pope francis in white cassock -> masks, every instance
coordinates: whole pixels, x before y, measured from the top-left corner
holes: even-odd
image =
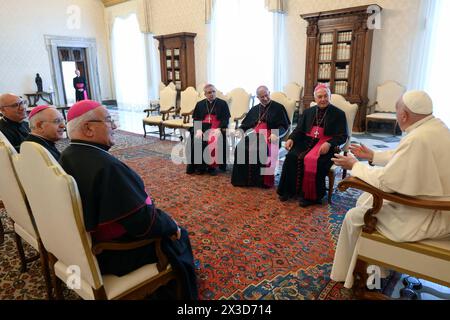
[[[357,161],[352,155],[345,156],[336,154],[334,160],[335,164],[351,170],[351,175],[361,179],[379,189],[385,192],[394,192],[424,199],[450,201],[450,131],[443,122],[432,115],[433,110],[431,98],[424,91],[410,91],[405,93],[397,103],[396,108],[398,124],[406,134],[401,140],[397,148],[393,151],[375,152],[362,145],[351,145],[351,151],[358,157],[368,160],[377,167],[372,167]],[[444,238],[450,236],[450,212],[416,208],[403,205],[384,200],[382,208],[375,216],[378,220],[376,228],[381,234],[394,241],[401,242],[409,242],[435,238]],[[347,212],[340,232],[330,278],[335,281],[345,281],[345,288],[351,288],[353,284],[353,272],[357,257],[355,253],[355,248],[362,229],[364,214],[372,205],[372,196],[367,193],[363,193],[358,200],[356,206]]]

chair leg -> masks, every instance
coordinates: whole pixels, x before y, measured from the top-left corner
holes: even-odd
[[[62,286],[61,281],[56,275],[55,271],[54,266],[57,261],[56,257],[54,257],[51,253],[47,253],[50,270],[51,274],[52,282],[55,293],[56,300],[64,300],[64,298]]]
[[[49,265],[48,256],[47,252],[43,246],[42,241],[39,240],[39,248],[40,256],[41,270],[43,274],[46,286],[48,300],[52,300],[54,299],[52,291],[52,283],[50,270]]]
[[[331,204],[332,202],[332,196],[334,187],[335,177],[334,172],[330,171],[329,170],[328,177],[329,181],[328,192],[328,203]]]
[[[343,169],[342,172],[342,179],[345,179],[347,174],[347,169]]]
[[[20,237],[17,233],[13,233],[15,234],[15,241],[19,256],[21,262],[21,266],[20,270],[22,273],[27,272],[27,264],[25,255],[23,247],[22,239]]]
[[[145,122],[143,122],[144,136],[145,139],[147,133],[146,130],[146,126]]]

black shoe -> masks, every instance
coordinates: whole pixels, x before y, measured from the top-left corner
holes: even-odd
[[[201,175],[205,173],[207,171],[203,169],[198,169],[196,172],[197,175]]]
[[[220,165],[219,166],[219,170],[223,171],[221,172],[226,172],[227,168],[227,165],[226,164],[222,164]]]
[[[302,207],[307,207],[311,205],[316,204],[316,201],[312,201],[302,198],[300,198],[299,201],[299,206]]]
[[[192,164],[188,164],[186,170],[186,174],[191,174],[195,173],[195,169],[193,165]]]
[[[279,198],[280,201],[283,202],[287,201],[289,200],[289,196],[285,195],[280,195]]]
[[[215,168],[211,168],[211,167],[207,169],[207,172],[212,176],[216,176],[217,174],[217,170]]]

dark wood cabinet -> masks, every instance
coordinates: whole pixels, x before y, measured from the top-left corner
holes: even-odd
[[[328,83],[332,93],[340,94],[352,103],[357,103],[359,107],[353,129],[355,131],[364,131],[366,110],[368,102],[367,94],[369,77],[373,30],[368,27],[367,21],[371,13],[367,6],[362,6],[300,15],[308,22],[307,31],[305,81],[303,102],[304,108],[308,108],[311,102],[314,101],[313,90],[318,83]]]
[[[190,86],[196,87],[195,72],[194,37],[195,39],[196,33],[180,33],[155,36],[154,38],[159,41],[159,46],[161,70],[161,81],[166,85],[173,81],[178,91],[184,90]]]

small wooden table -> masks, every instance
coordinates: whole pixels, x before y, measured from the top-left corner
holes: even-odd
[[[38,92],[34,93],[31,93],[25,94],[29,103],[30,108],[31,107],[35,107],[36,106],[38,101],[42,99],[44,101],[51,105],[53,105],[53,92]]]

